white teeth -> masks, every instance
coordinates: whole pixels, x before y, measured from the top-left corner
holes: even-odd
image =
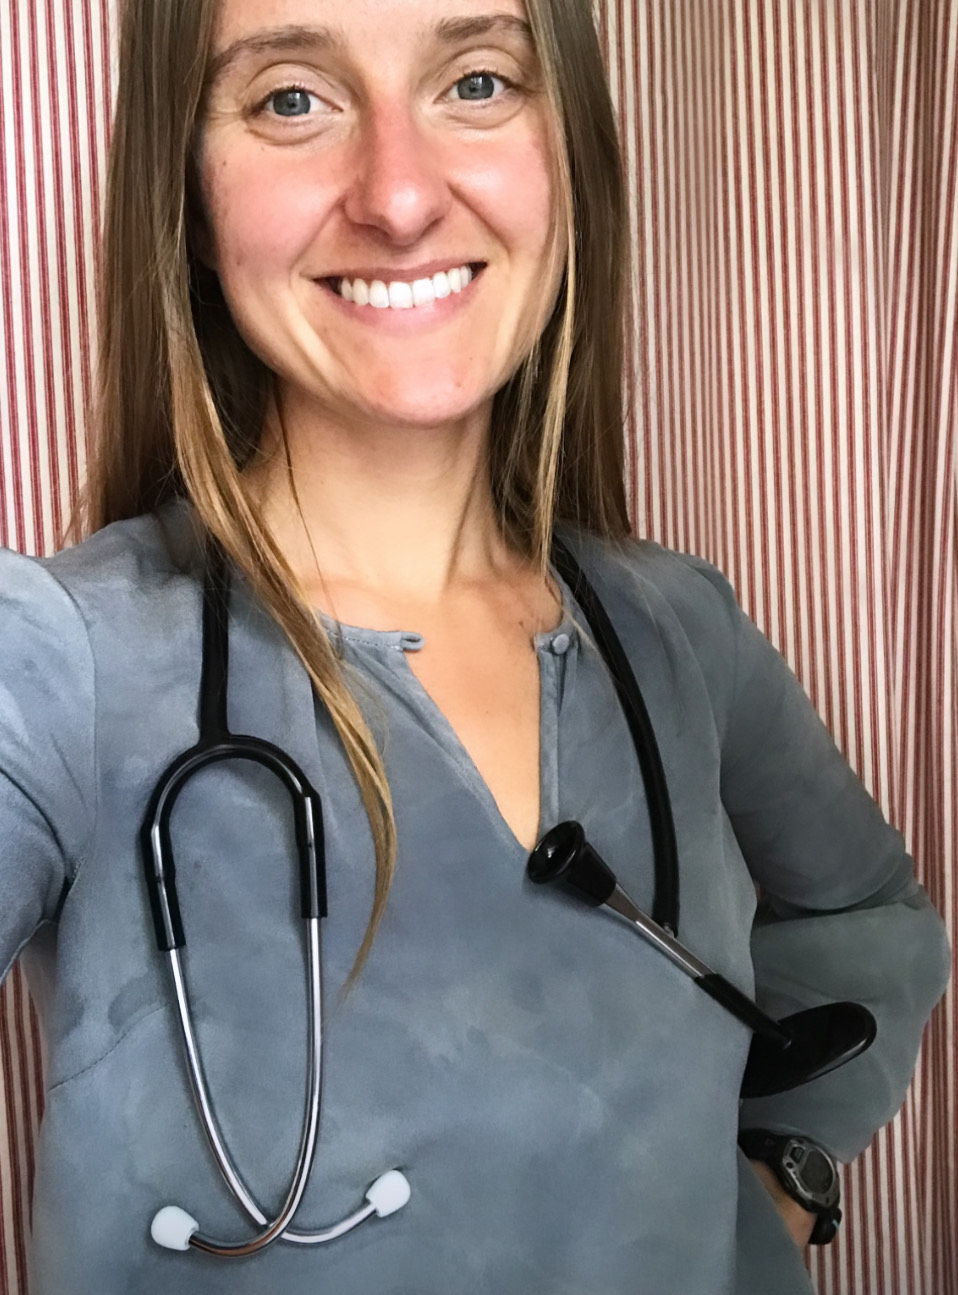
[[[453,293],[459,293],[475,277],[469,264],[446,271],[441,271],[429,278],[422,278],[412,282],[375,280],[370,283],[358,278],[352,280],[340,279],[338,283],[338,291],[343,298],[356,304],[381,309],[407,309],[430,304]]]
[[[389,305],[395,309],[407,309],[413,306],[413,296],[411,284],[404,282],[391,282],[388,286]]]
[[[433,284],[433,280],[429,278],[415,280],[412,286],[412,304],[417,305],[428,304],[434,301],[437,295]]]
[[[389,295],[387,287],[383,281],[375,280],[369,286],[369,304],[376,308],[388,308],[389,304]],[[354,281],[354,287],[356,282],[362,281]]]

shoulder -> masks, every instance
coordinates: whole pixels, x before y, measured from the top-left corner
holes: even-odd
[[[195,596],[193,524],[185,502],[176,500],[151,513],[109,525],[77,545],[42,559],[0,547],[0,670],[3,692],[30,694],[31,680],[48,692],[57,680],[64,706],[70,698],[74,709],[82,697],[91,696],[100,665],[115,667],[124,656],[133,656],[152,640],[164,641],[163,627],[175,622],[175,600]]]
[[[670,549],[651,540],[629,537],[619,540],[606,538],[573,527],[563,526],[557,530],[575,554],[587,578],[593,583],[614,622],[637,614],[654,622],[660,633],[680,633],[700,658],[733,653],[743,614],[732,584],[718,567],[698,555]]]
[[[82,607],[95,604],[102,597],[121,596],[130,589],[146,585],[159,585],[192,569],[196,551],[196,534],[192,508],[185,500],[174,498],[154,511],[110,524],[80,543],[45,558],[24,559],[34,564],[74,599]],[[18,555],[10,555],[18,566],[24,560]]]
[[[48,558],[37,558],[0,547],[0,839],[8,848],[0,870],[0,976],[13,955],[41,920],[52,918],[64,880],[73,881],[96,836],[104,743],[102,718],[121,691],[126,668],[151,669],[147,653],[166,644],[163,619],[170,611],[169,601],[156,595],[176,572],[170,547],[163,542],[162,518],[153,514],[108,526],[84,542]]]
[[[117,619],[135,604],[153,601],[166,586],[193,573],[196,549],[191,511],[184,500],[173,500],[150,513],[110,524],[78,544],[46,557],[33,557],[0,547],[0,600],[7,623],[18,614],[25,624],[53,624],[62,630],[67,622],[78,621],[92,631],[106,624],[116,628]]]

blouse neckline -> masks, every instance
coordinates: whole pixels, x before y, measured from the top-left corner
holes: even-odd
[[[341,639],[356,647],[401,652],[420,650],[425,644],[425,636],[415,631],[400,629],[382,630],[357,626],[341,621],[319,609],[314,609],[316,614],[333,640]],[[577,640],[578,634],[572,610],[573,602],[571,590],[554,566],[550,566],[550,572],[561,594],[561,607],[558,623],[550,629],[535,634],[531,640],[536,652],[549,651],[561,656]]]

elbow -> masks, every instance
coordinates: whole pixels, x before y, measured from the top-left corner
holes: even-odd
[[[908,961],[913,999],[912,1010],[925,1021],[929,1018],[934,1008],[946,992],[953,973],[953,955],[945,923],[924,889],[919,889],[916,893],[901,902],[918,913],[919,931],[915,932],[911,947],[912,951]]]

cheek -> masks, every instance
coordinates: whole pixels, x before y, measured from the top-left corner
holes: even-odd
[[[322,187],[282,160],[270,163],[258,158],[250,161],[235,160],[211,169],[204,187],[206,209],[210,214],[211,235],[219,273],[226,280],[238,269],[254,277],[291,266],[309,245],[323,219],[324,207]]]
[[[554,186],[543,145],[534,137],[507,151],[490,148],[486,160],[477,154],[461,172],[463,191],[470,195],[471,204],[487,225],[513,250],[538,256],[546,245],[554,215]]]

